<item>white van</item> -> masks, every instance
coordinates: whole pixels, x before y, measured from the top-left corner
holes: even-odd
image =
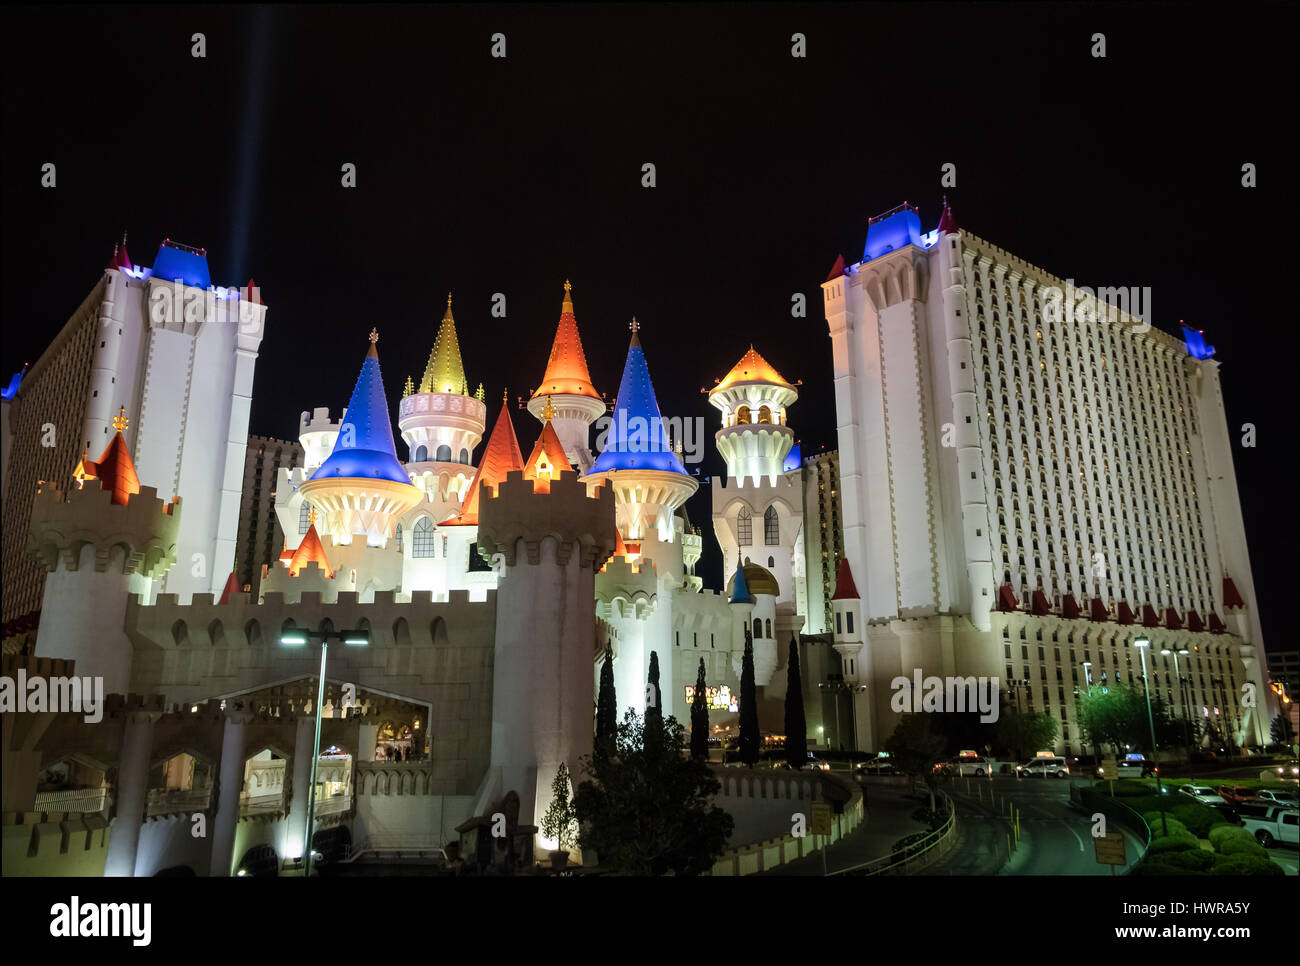
[[[1031,760],[1017,767],[1017,774],[1021,777],[1055,777],[1064,779],[1069,777],[1069,769],[1066,760],[1062,757],[1050,757],[1042,756]]]

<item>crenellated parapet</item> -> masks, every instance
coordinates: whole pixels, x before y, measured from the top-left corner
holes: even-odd
[[[557,479],[551,481],[549,493],[534,493],[534,481],[523,479],[522,471],[511,471],[494,493],[489,490],[480,504],[478,538],[479,545],[490,553],[502,553],[508,566],[515,566],[518,541],[524,541],[529,563],[539,564],[542,541],[549,537],[556,541],[556,563],[566,566],[574,550],[578,552],[581,567],[596,570],[611,556],[615,547],[615,499],[611,486],[599,486],[588,496],[588,486],[570,471],[562,471]]]
[[[96,572],[105,573],[117,549],[123,552],[122,573],[154,579],[162,577],[176,560],[176,546],[182,500],[175,496],[169,504],[158,498],[155,487],[142,487],[123,504],[115,503],[113,491],[94,486],[62,490],[49,484],[40,484],[34,499],[26,549],[49,572],[55,571],[61,558],[67,571],[79,570],[82,549],[88,545],[94,548],[94,567]]]
[[[658,600],[658,579],[656,569],[650,560],[627,561],[626,557],[618,556],[609,559],[602,570],[596,574],[595,587],[596,609],[599,616],[607,620],[613,616],[634,617],[640,620],[646,619],[654,610]]]

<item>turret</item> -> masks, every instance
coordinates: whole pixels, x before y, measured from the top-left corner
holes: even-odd
[[[543,379],[528,403],[528,411],[541,421],[548,405],[552,407],[552,420],[569,462],[584,474],[589,470],[593,461],[588,442],[590,425],[606,413],[606,403],[592,385],[574,314],[570,283],[566,279],[560,319]]]
[[[134,650],[124,630],[125,611],[131,594],[150,596],[153,581],[161,578],[175,561],[181,500],[175,496],[169,504],[158,499],[155,487],[141,486],[122,434],[128,423],[123,409],[113,423],[116,433],[97,462],[83,457],[75,471],[75,484],[64,490],[45,482],[38,488],[33,505],[27,548],[47,572],[35,655],[75,660],[79,676],[103,677],[106,693],[127,693]]]
[[[776,601],[780,593],[780,587],[774,576],[762,566],[752,563],[742,564],[738,559],[738,565],[726,589],[733,615],[732,662],[737,675],[741,674],[745,627],[749,627],[753,643],[755,682],[757,686],[768,686],[778,662]]]
[[[590,489],[567,470],[549,483],[549,492],[542,493],[516,469],[494,492],[484,492],[479,505],[478,539],[480,547],[492,556],[500,572],[493,672],[491,765],[476,797],[474,814],[483,815],[510,790],[519,794],[519,824],[537,826],[550,800],[550,786],[562,761],[578,783],[582,774],[580,758],[592,752],[593,657],[595,653],[594,575],[615,548],[615,498],[609,485]]]
[[[862,640],[861,601],[852,576],[849,561],[841,558],[838,568],[835,591],[831,598],[834,648],[841,656],[845,681],[849,683],[856,683],[863,675],[858,665],[863,644]]]
[[[751,346],[743,357],[709,392],[709,402],[721,411],[722,426],[715,435],[716,445],[727,463],[727,477],[752,480],[756,484],[765,479],[774,485],[778,475],[786,471],[786,458],[796,441],[787,421],[787,407],[798,399],[798,392]]]

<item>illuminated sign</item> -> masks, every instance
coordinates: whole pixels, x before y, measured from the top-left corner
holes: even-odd
[[[963,750],[958,753],[958,758],[979,758],[978,752],[971,750]]]
[[[1040,751],[1036,753],[1036,758],[1052,758],[1057,757],[1054,752],[1048,751]]]
[[[729,686],[723,685],[719,687],[706,686],[706,706],[708,710],[734,712],[738,712],[738,697],[730,692]],[[687,685],[685,689],[685,698],[688,705],[692,704],[696,687]]]

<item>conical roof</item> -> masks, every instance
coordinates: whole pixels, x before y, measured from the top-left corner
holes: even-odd
[[[713,392],[724,389],[736,383],[747,382],[763,382],[793,388],[751,345],[747,352],[722,380],[714,387]]]
[[[755,603],[755,599],[749,590],[745,574],[745,568],[738,558],[738,564],[732,580],[733,591],[730,598],[730,603]]]
[[[224,605],[228,603],[232,594],[241,592],[236,572],[232,571],[228,577],[218,601],[218,605]]]
[[[856,588],[851,571],[849,562],[847,558],[842,558],[839,563],[837,571],[835,590],[832,596],[831,600],[843,600],[860,599],[860,595]]]
[[[330,456],[312,475],[311,479],[345,478],[380,479],[409,484],[409,478],[397,458],[376,346],[379,335],[372,329],[371,343],[356,383],[338,436]]]
[[[938,228],[938,233],[940,237],[959,230],[956,220],[945,196],[943,203],[943,210]]]
[[[507,401],[503,401],[501,410],[475,474],[466,492],[459,518],[443,525],[468,525],[477,524],[481,489],[483,485],[498,486],[511,471],[523,470],[524,466],[517,440],[509,414]]]
[[[560,472],[573,470],[562,445],[548,417],[528,458],[524,461],[523,478],[535,481],[534,492],[549,492],[549,480],[558,479]]]
[[[325,551],[313,522],[291,559],[288,568],[291,576],[297,577],[302,569],[309,563],[315,562],[327,578],[333,578],[334,572],[328,561]]]
[[[124,232],[122,242],[114,247],[113,255],[108,264],[107,269],[124,269],[131,270],[132,264],[126,246],[126,233]]]
[[[469,395],[457,338],[449,293],[445,313],[440,324],[431,353],[419,386],[419,393],[448,393],[462,395]]]
[[[643,351],[637,333],[639,326],[633,319],[633,333],[606,444],[590,470],[591,474],[628,469],[643,469],[674,472],[687,475],[682,463],[670,447]]]
[[[561,315],[543,379],[532,398],[555,394],[585,395],[597,399],[601,398],[591,383],[588,367],[580,339],[570,293],[572,285],[566,280]]]
[[[102,489],[112,491],[111,502],[116,505],[127,505],[130,496],[140,492],[140,482],[122,435],[127,423],[123,407],[113,421],[115,434],[98,461],[91,461],[83,457],[79,462],[74,474],[79,480],[88,478],[98,480]]]

